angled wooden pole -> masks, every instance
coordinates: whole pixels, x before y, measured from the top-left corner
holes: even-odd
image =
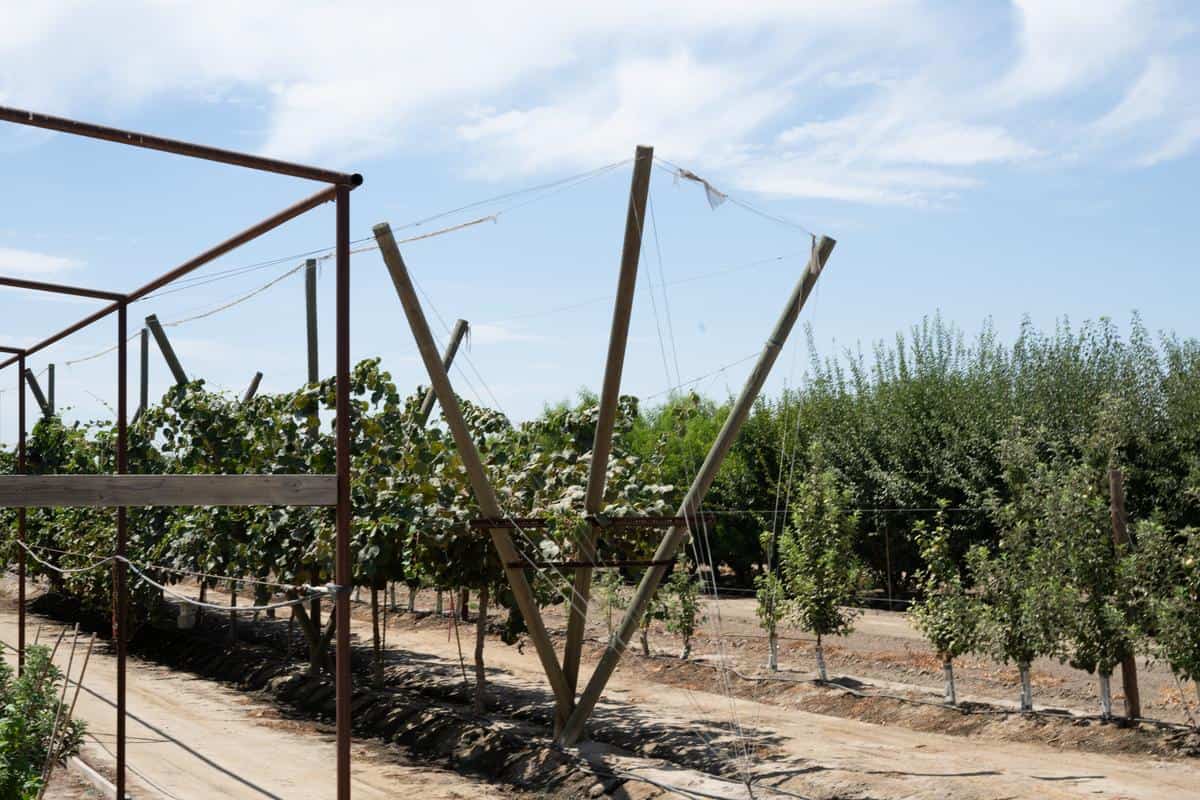
[[[242,396],[241,403],[245,404],[251,401],[256,394],[260,385],[263,375],[262,371],[257,371],[253,377],[250,383]]]
[[[445,370],[448,374],[458,350],[469,329],[469,325],[466,320],[458,319],[455,324],[448,342],[442,356],[442,362]],[[419,423],[424,425],[431,413],[436,400],[436,394],[431,386],[425,394],[418,416]]]
[[[47,403],[49,410],[49,415],[53,416],[56,412],[56,384],[55,363],[48,364],[47,383]]]
[[[145,318],[145,324],[154,338],[172,374],[177,385],[181,386],[188,383],[188,378],[161,324],[156,316],[152,314]]]
[[[677,512],[678,517],[696,518],[706,494],[751,410],[772,367],[784,345],[835,244],[834,240],[822,236],[815,244],[810,260],[789,298],[753,369]],[[559,738],[560,744],[571,745],[581,738],[586,722],[617,665],[668,568],[663,565],[648,569],[618,629],[614,634]],[[671,527],[666,533],[653,557],[655,561],[667,562],[674,558],[688,533],[688,528]]]
[[[1110,511],[1112,530],[1112,538],[1118,557],[1125,553],[1131,546],[1126,516],[1123,472],[1119,469],[1114,468],[1109,470],[1110,500]],[[1137,673],[1136,655],[1131,653],[1122,660],[1121,669],[1126,717],[1131,720],[1141,718],[1140,695]]]
[[[499,519],[504,515],[464,419],[460,404],[440,359],[424,313],[389,225],[382,223],[374,227],[374,234],[397,291],[445,419],[454,439],[480,509],[485,517]],[[535,599],[523,570],[519,568],[506,568],[507,576],[541,663],[560,707],[570,707],[571,696]],[[520,556],[507,530],[497,527],[489,532],[503,564],[507,565],[520,560]]]
[[[31,369],[26,368],[25,372],[26,380],[29,389],[42,412],[43,416],[50,416],[52,413],[47,399],[41,388],[36,376]]]
[[[642,242],[643,226],[653,160],[653,147],[640,146],[636,149],[615,303],[585,497],[585,514],[594,515],[603,511],[607,471],[618,404]],[[570,606],[563,656],[563,672],[573,696],[576,690],[593,572],[591,568],[581,568],[574,571],[574,602]],[[577,560],[588,562],[596,561],[597,528],[591,527],[578,544]]]

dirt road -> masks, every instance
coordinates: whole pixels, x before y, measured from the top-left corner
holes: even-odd
[[[128,762],[139,774],[130,776],[130,790],[134,797],[191,800],[203,798],[244,798],[250,800],[334,798],[333,739],[307,723],[282,720],[272,706],[216,684],[130,659],[128,675]],[[391,800],[398,792],[417,793],[425,800],[497,797],[495,787],[481,785],[452,772],[401,762],[394,749],[356,742],[354,753],[353,794],[364,800]],[[84,691],[80,697],[76,715],[87,722],[90,736],[83,753],[85,760],[102,771],[113,766],[115,711],[105,700]],[[115,661],[98,642],[83,684],[105,698],[114,698]],[[0,612],[0,640],[16,643],[16,613],[6,608]],[[68,648],[61,649],[55,663],[65,670]],[[59,630],[48,626],[43,630],[42,643]],[[15,665],[15,655],[5,647],[6,658]],[[37,620],[28,628],[31,641]]]
[[[741,699],[730,700],[719,688],[716,671],[709,692],[647,682],[641,674],[619,669],[597,713],[596,725],[676,724],[682,729],[705,727],[710,731],[726,727],[732,719],[747,735],[706,735],[704,745],[736,754],[747,745],[755,777],[813,798],[955,798],[959,800],[1090,798],[1122,798],[1144,800],[1200,798],[1200,762],[1177,760],[1162,760],[1143,755],[1110,755],[1069,751],[1037,744],[972,739],[824,715]],[[528,691],[545,687],[535,655],[489,641],[487,656],[496,683]],[[442,630],[404,626],[403,619],[388,632],[388,646],[438,660],[449,669],[457,665],[458,649]],[[366,639],[370,630],[358,619],[354,631]],[[589,675],[591,664],[584,664],[583,676]]]

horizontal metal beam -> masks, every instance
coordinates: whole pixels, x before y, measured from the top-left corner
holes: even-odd
[[[161,151],[187,157],[224,163],[236,166],[340,185],[357,186],[363,182],[360,174],[345,173],[203,145],[120,129],[8,107],[0,106],[0,120],[22,125],[34,127],[146,149]]]
[[[335,506],[337,501],[336,475],[106,475],[0,475],[0,507],[93,507],[200,506]]]
[[[97,290],[81,287],[8,277],[0,277],[0,286],[74,296],[104,300],[117,301],[123,299],[123,295],[116,292]]]

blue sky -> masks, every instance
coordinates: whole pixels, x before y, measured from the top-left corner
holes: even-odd
[[[728,202],[712,210],[701,187],[656,168],[651,191],[657,237],[647,236],[626,370],[625,390],[650,397],[677,381],[718,372],[695,386],[717,396],[739,386],[750,364],[719,369],[757,351],[804,262],[813,230],[840,242],[804,316],[822,350],[869,344],[936,312],[974,332],[987,316],[1009,337],[1026,314],[1040,325],[1109,316],[1124,324],[1137,309],[1150,327],[1195,336],[1197,149],[1200,143],[1197,14],[1191,4],[1163,2],[749,2],[483,3],[407,8],[395,3],[0,2],[0,103],[360,172],[367,181],[352,197],[354,238],[387,219],[403,238],[499,213],[496,220],[403,246],[411,271],[448,323],[463,316],[476,328],[457,387],[522,419],[601,377],[627,198],[631,155],[639,142],[786,225]],[[316,189],[301,181],[6,126],[0,129],[0,273],[130,290],[224,237]],[[303,278],[297,273],[229,311],[169,329],[187,371],[237,393],[262,369],[265,391],[293,388],[304,377]],[[178,320],[234,300],[294,268],[298,254],[332,244],[332,207],[311,213],[197,274],[280,261],[139,303],[131,316]],[[377,252],[353,258],[354,358],[379,355],[404,389],[424,380],[411,339]],[[104,321],[33,358],[34,371],[57,364],[59,404],[82,418],[105,416],[116,395],[114,354],[72,364],[111,345],[116,321]],[[87,312],[90,304],[4,291],[0,339],[30,344]],[[405,224],[492,197],[611,166],[568,188],[523,194],[401,230]],[[322,372],[332,367],[332,269],[321,272]],[[0,440],[15,431],[15,371],[0,377]],[[806,359],[799,334],[770,385],[800,381]],[[166,367],[154,353],[150,381],[156,396],[167,387]]]

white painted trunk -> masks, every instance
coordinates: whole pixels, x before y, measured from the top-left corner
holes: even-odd
[[[1033,710],[1032,689],[1030,677],[1030,667],[1027,663],[1019,666],[1021,685],[1021,706],[1020,708],[1022,712],[1029,712]]]
[[[768,642],[769,647],[768,662],[768,669],[773,672],[778,671],[778,638],[776,633],[772,631],[769,635]]]
[[[826,665],[823,652],[823,648],[819,643],[816,647],[816,658],[818,670],[818,677],[821,682],[827,682],[828,678]]]
[[[415,612],[415,601],[417,596],[418,590],[415,588],[410,587],[408,591],[408,597],[407,610],[410,614]]]
[[[1112,719],[1112,702],[1110,674],[1100,673],[1099,678],[1100,702],[1102,719],[1107,720]]]
[[[957,705],[956,691],[952,659],[946,658],[943,663],[943,668],[945,683],[945,688],[944,695],[945,703],[952,706]]]
[[[435,610],[435,614],[439,616],[443,615],[444,611],[443,594],[441,590],[436,591]]]

